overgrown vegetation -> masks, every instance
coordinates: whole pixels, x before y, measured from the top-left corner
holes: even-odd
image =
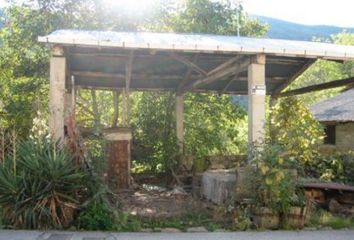
[[[337,151],[339,152],[334,152],[330,154],[321,154],[313,159],[311,163],[307,168],[307,172],[310,177],[317,178],[326,181],[330,181],[342,183],[353,184],[354,182],[354,153],[351,151]]]
[[[281,146],[282,146],[287,157],[297,161],[298,166],[304,166],[313,160],[318,154],[318,145],[321,144],[324,136],[323,128],[319,122],[314,118],[309,110],[301,100],[295,97],[290,97],[278,100],[278,102],[271,110],[271,123],[270,136],[272,141]]]
[[[81,195],[85,190],[84,176],[85,172],[74,164],[70,155],[56,144],[44,140],[39,143],[31,141],[20,143],[17,149],[16,155],[8,156],[0,166],[0,206],[2,210],[5,223],[9,226],[16,228],[36,229],[51,228],[60,228],[67,227],[73,219],[75,212],[80,206]]]
[[[121,109],[113,105],[114,99],[121,102],[120,92],[109,92],[89,90],[80,90],[78,94],[76,113],[78,125],[93,129],[93,136],[85,142],[90,151],[91,161],[88,165],[77,165],[65,148],[60,147],[43,138],[31,139],[31,133],[43,134],[45,130],[36,127],[36,122],[46,122],[47,117],[49,53],[46,48],[37,42],[37,37],[65,28],[111,30],[136,30],[235,35],[238,27],[242,36],[263,36],[268,27],[248,18],[241,5],[233,5],[232,1],[186,0],[177,4],[173,1],[158,1],[155,11],[134,20],[126,12],[99,4],[100,1],[46,0],[30,0],[9,6],[5,11],[5,26],[0,31],[0,130],[18,129],[16,137],[24,141],[13,149],[1,152],[4,158],[0,165],[0,225],[13,228],[63,228],[75,225],[78,229],[99,230],[135,231],[150,227],[158,232],[158,228],[173,227],[184,231],[187,227],[204,226],[211,231],[221,227],[218,221],[207,215],[157,221],[137,218],[121,212],[105,199],[106,191],[101,185],[99,177],[104,173],[104,143],[98,139],[103,129],[117,126],[121,121]],[[296,169],[300,175],[348,183],[354,183],[353,153],[340,153],[329,156],[322,155],[317,147],[321,142],[323,134],[322,128],[315,120],[305,106],[337,93],[336,89],[301,97],[283,99],[272,109],[270,135],[266,145],[254,152],[252,181],[257,208],[269,207],[286,218],[293,206],[304,207],[304,200],[301,192],[296,191],[292,170]],[[195,156],[195,162],[202,166],[205,156],[213,154],[234,154],[245,153],[247,148],[246,127],[246,110],[233,102],[232,97],[191,93],[185,95],[185,154]],[[134,130],[133,161],[137,172],[147,171],[157,173],[167,173],[175,166],[177,154],[174,111],[175,93],[160,93],[135,93],[131,95],[131,123]],[[338,64],[333,62],[317,61],[312,68],[303,74],[290,88],[300,87],[329,80],[353,76],[353,63]],[[252,209],[245,204],[234,211],[224,210],[226,214],[234,213],[235,229],[245,230],[252,227],[250,216]],[[311,223],[335,227],[351,226],[352,221],[330,216],[324,212],[320,212],[312,218]],[[343,33],[332,37],[331,41],[343,44],[354,44],[353,34]]]
[[[307,223],[307,226],[312,227],[329,227],[335,229],[341,229],[345,228],[354,229],[354,220],[352,217],[334,216],[329,212],[321,209],[320,209],[313,212]]]
[[[135,19],[129,16],[129,12],[109,7],[96,1],[46,1],[26,1],[7,7],[5,26],[0,32],[2,47],[0,55],[0,112],[2,112],[2,127],[18,127],[20,136],[27,137],[32,126],[32,121],[38,111],[42,112],[41,118],[47,119],[48,65],[49,53],[45,47],[37,42],[37,37],[48,34],[57,29],[65,28],[111,30],[140,30],[194,33],[209,33],[229,35],[237,33],[237,18],[239,18],[240,34],[246,36],[263,36],[267,27],[249,18],[240,5],[232,5],[231,1],[189,0],[177,2],[171,1],[157,2],[154,10]],[[186,155],[195,155],[200,159],[209,154],[235,154],[244,152],[246,148],[246,113],[242,108],[234,104],[231,97],[199,94],[188,94],[185,101],[186,137]],[[138,163],[147,163],[151,172],[168,171],[175,163],[175,149],[174,106],[174,93],[134,93],[131,98],[132,117],[131,121],[134,131],[134,160]],[[115,126],[121,122],[121,109],[113,108],[113,98],[117,97],[121,101],[120,92],[89,91],[81,90],[77,102],[76,114],[78,123],[85,127],[94,128],[97,136],[103,128]],[[113,114],[118,117],[112,119]]]

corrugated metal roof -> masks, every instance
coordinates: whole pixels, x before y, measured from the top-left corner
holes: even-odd
[[[39,42],[57,44],[108,47],[123,48],[154,49],[177,50],[195,52],[228,52],[237,53],[241,52],[246,53],[263,53],[271,55],[284,56],[293,56],[311,58],[323,58],[335,60],[350,60],[354,59],[354,46],[345,46],[326,43],[298,41],[240,37],[234,36],[211,35],[191,34],[163,33],[133,32],[90,31],[78,30],[58,30],[47,36],[39,37]]]
[[[354,121],[354,88],[342,93],[334,97],[330,98],[315,105],[311,107],[311,112],[314,114],[315,118],[322,122],[343,122]]]

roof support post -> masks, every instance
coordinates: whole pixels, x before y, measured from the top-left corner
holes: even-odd
[[[265,55],[260,54],[252,58],[251,64],[248,67],[248,95],[249,99],[248,114],[248,142],[250,148],[255,144],[260,144],[264,142],[265,136],[265,103],[266,97],[265,74]]]
[[[132,73],[133,64],[133,60],[134,54],[133,49],[129,54],[128,60],[125,67],[125,88],[123,91],[122,97],[123,99],[123,108],[122,119],[123,125],[124,127],[128,127],[130,124],[130,89]]]
[[[184,95],[176,95],[176,131],[178,150],[180,155],[183,155],[184,151]]]
[[[52,56],[50,60],[50,78],[49,101],[49,125],[51,134],[54,141],[60,141],[62,144],[64,141],[64,125],[65,103],[65,91],[66,69],[66,59],[63,48],[55,46],[52,50]]]
[[[68,118],[75,115],[76,96],[75,87],[75,83],[74,76],[71,76],[71,89],[67,89],[65,95],[65,118],[64,116],[65,121],[68,121]]]

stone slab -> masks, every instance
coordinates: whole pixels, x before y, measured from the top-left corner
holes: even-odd
[[[222,204],[233,197],[233,195],[236,183],[236,175],[235,170],[210,170],[203,173],[202,180],[202,195],[207,199],[216,204]]]

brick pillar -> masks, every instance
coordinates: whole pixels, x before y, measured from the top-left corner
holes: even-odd
[[[107,163],[108,163],[107,170],[107,182],[112,191],[115,191],[123,189],[128,189],[130,186],[130,177],[131,149],[131,142],[132,136],[131,129],[127,128],[112,128],[114,129],[107,130],[104,135],[106,141]]]

